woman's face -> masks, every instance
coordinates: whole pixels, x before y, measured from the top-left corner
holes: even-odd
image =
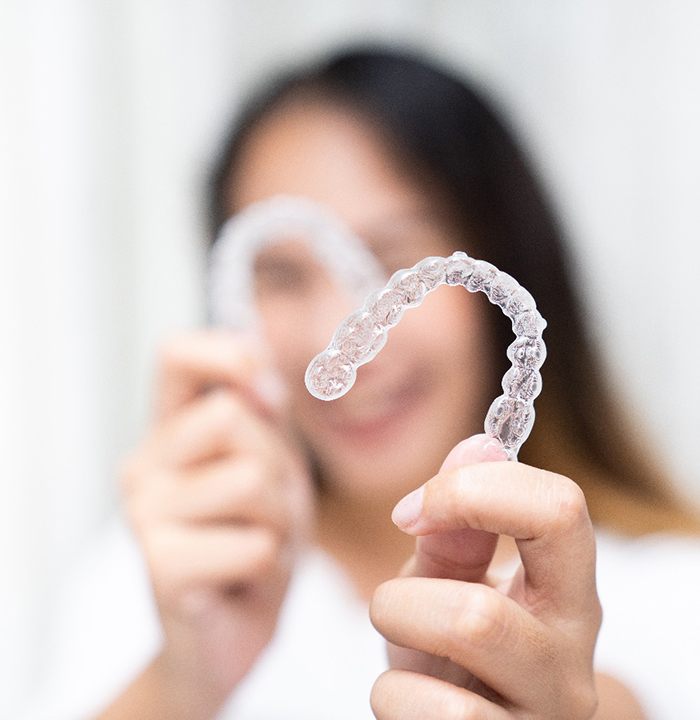
[[[493,351],[484,311],[485,298],[446,286],[430,294],[419,308],[407,311],[376,359],[359,369],[356,384],[346,396],[329,403],[314,398],[305,390],[304,375],[309,360],[326,346],[336,325],[356,307],[322,270],[301,241],[282,243],[260,255],[256,264],[256,293],[265,334],[290,391],[291,422],[319,466],[326,488],[350,499],[395,499],[433,475],[450,448],[466,435],[480,431],[494,381],[489,361]],[[339,107],[319,103],[291,104],[270,115],[255,128],[236,166],[230,189],[229,204],[232,211],[277,194],[304,196],[327,206],[368,245],[389,273],[432,255],[445,255],[460,247],[469,247],[468,238],[460,237],[435,196],[399,168],[371,125]]]

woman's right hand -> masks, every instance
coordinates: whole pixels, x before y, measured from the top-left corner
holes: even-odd
[[[247,672],[272,636],[290,576],[294,555],[309,528],[311,516],[311,492],[306,467],[282,431],[283,404],[280,384],[259,343],[218,329],[189,334],[168,343],[161,353],[154,425],[143,443],[125,462],[122,475],[127,514],[145,555],[164,632],[162,651],[148,670],[147,693],[162,695],[160,717],[211,717]],[[139,707],[139,717],[147,717],[145,704]]]

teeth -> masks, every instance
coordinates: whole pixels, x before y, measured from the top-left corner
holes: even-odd
[[[314,396],[330,400],[340,397],[355,383],[356,368],[348,357],[342,354],[339,350],[331,349],[319,354],[309,365],[306,372],[305,381],[307,388]]]
[[[386,333],[397,324],[407,308],[420,305],[425,296],[440,285],[461,285],[471,292],[484,292],[492,303],[498,305],[511,320],[516,340],[508,349],[508,356],[513,365],[502,381],[505,394],[496,399],[489,409],[485,422],[486,433],[502,441],[510,459],[515,460],[520,447],[530,433],[534,419],[533,403],[541,388],[541,378],[538,371],[547,353],[541,338],[546,322],[537,310],[532,296],[510,276],[489,263],[471,258],[464,252],[459,251],[447,258],[429,257],[409,269],[397,271],[392,277],[386,287],[369,295],[361,309],[350,316],[338,327],[329,346],[312,360],[307,370],[307,388],[312,395],[323,400],[333,400],[347,393],[354,384],[356,368],[374,358],[386,342]],[[358,414],[343,414],[348,422],[363,423],[383,418],[391,412],[396,403],[396,396],[385,395],[384,400],[367,403]]]
[[[312,360],[306,371],[306,385],[311,395],[323,400],[333,400],[346,394],[354,384],[357,367],[372,360],[385,344],[388,331],[399,322],[406,309],[419,306],[426,295],[441,285],[460,285],[471,292],[482,292],[511,319],[516,340],[507,351],[514,368],[503,380],[505,394],[496,400],[487,414],[485,432],[502,441],[512,460],[516,459],[518,450],[529,434],[534,416],[533,402],[540,390],[539,368],[544,361],[546,350],[541,337],[547,323],[538,312],[532,295],[513,278],[489,263],[458,251],[447,257],[427,257],[409,269],[397,271],[384,288],[366,295],[383,283],[384,275],[375,255],[325,208],[302,198],[276,197],[255,204],[236,216],[225,225],[209,259],[209,300],[214,322],[237,327],[255,326],[257,321],[250,270],[258,250],[298,231],[333,277],[354,294],[366,298],[363,307],[340,325],[327,348]],[[354,422],[368,422],[388,416],[400,401],[400,396],[384,393],[381,400],[372,399],[356,414],[346,415]],[[413,385],[409,383],[403,389],[410,392]]]
[[[443,282],[449,285],[462,285],[468,282],[475,268],[475,261],[463,252],[453,254],[446,262]]]

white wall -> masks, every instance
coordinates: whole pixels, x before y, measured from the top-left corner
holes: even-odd
[[[114,509],[117,460],[136,442],[148,418],[153,355],[156,343],[169,330],[202,322],[202,233],[200,187],[207,161],[229,110],[244,91],[274,66],[358,35],[403,38],[433,49],[490,85],[531,144],[574,239],[600,339],[609,353],[610,368],[654,433],[682,488],[700,501],[700,466],[695,449],[700,388],[695,364],[700,348],[696,327],[700,169],[700,48],[697,38],[700,4],[679,0],[558,0],[328,1],[139,0],[4,0],[0,5],[0,564],[3,578],[0,599],[0,677],[9,681],[0,697],[0,717],[28,689],[41,668],[42,641],[52,590],[69,564]]]

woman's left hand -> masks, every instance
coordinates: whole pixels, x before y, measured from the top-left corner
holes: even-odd
[[[391,669],[379,677],[372,691],[372,707],[378,720],[515,720],[588,720],[594,717],[598,703],[592,657],[602,618],[595,582],[595,541],[582,490],[568,478],[518,463],[496,461],[505,457],[499,444],[480,434],[458,444],[449,455],[438,474],[398,504],[392,518],[404,532],[417,536],[415,553],[400,577],[381,584],[370,605],[373,624],[388,639]],[[515,538],[520,557],[516,571],[503,579],[489,572],[499,534]]]

